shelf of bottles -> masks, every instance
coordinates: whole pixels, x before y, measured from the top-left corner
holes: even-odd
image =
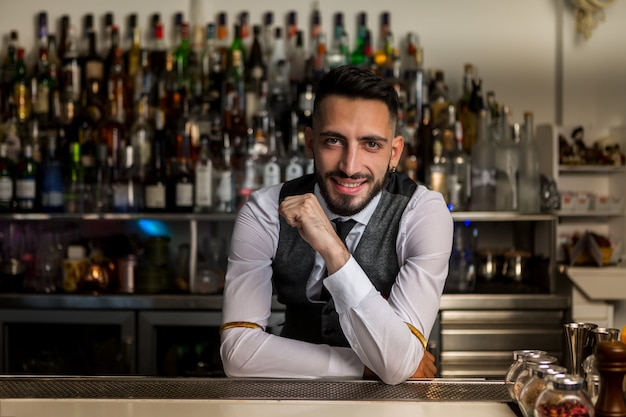
[[[253,191],[313,172],[313,162],[306,153],[306,129],[311,127],[317,81],[332,68],[348,64],[372,70],[393,84],[400,100],[397,129],[405,145],[399,169],[418,182],[443,194],[456,222],[551,222],[551,199],[540,199],[541,178],[538,170],[532,112],[526,112],[522,123],[513,123],[508,106],[498,103],[492,90],[483,97],[482,83],[473,64],[465,64],[462,97],[450,97],[442,69],[424,67],[423,50],[416,32],[394,37],[390,12],[380,13],[376,44],[366,12],[357,14],[357,35],[353,46],[348,40],[343,12],[334,13],[333,32],[328,38],[321,30],[321,13],[315,2],[306,31],[299,25],[296,11],[287,13],[285,26],[276,24],[273,11],[263,14],[261,22],[252,24],[245,10],[234,17],[222,12],[203,26],[191,26],[181,13],[174,15],[174,39],[165,40],[165,21],[159,13],[152,13],[149,28],[140,28],[137,14],[127,15],[125,31],[112,13],[105,14],[102,28],[95,27],[99,17],[87,13],[81,22],[72,22],[67,14],[60,16],[60,31],[52,34],[48,13],[38,13],[38,41],[28,56],[16,30],[12,30],[0,67],[0,220],[10,223],[22,221],[116,221],[150,219],[189,223],[191,278],[195,274],[198,222],[230,223]]]

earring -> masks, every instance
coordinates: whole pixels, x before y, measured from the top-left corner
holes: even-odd
[[[395,166],[393,167],[391,167],[390,172],[392,173],[396,173],[397,170]]]

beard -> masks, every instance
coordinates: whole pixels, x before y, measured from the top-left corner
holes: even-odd
[[[389,172],[381,179],[375,182],[371,175],[357,174],[350,176],[341,171],[333,171],[326,173],[324,176],[315,168],[315,177],[321,193],[329,209],[335,214],[346,217],[354,215],[364,209],[373,199],[387,184]],[[331,196],[327,182],[333,176],[342,178],[359,179],[366,179],[372,186],[365,197],[358,201],[357,200],[360,196],[345,195],[341,194],[335,198]]]

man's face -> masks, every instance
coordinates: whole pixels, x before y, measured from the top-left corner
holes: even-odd
[[[308,155],[314,158],[316,179],[320,187],[321,192],[330,210],[338,215],[349,216],[361,211],[384,187],[387,174],[390,168],[397,166],[404,145],[402,136],[395,136],[395,124],[391,121],[387,107],[383,102],[377,100],[353,99],[330,95],[323,100],[313,123],[313,130],[306,129],[306,142]]]

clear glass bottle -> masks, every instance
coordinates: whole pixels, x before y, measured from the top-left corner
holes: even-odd
[[[513,353],[513,362],[510,366],[505,375],[504,381],[508,389],[512,399],[516,399],[513,390],[513,386],[520,372],[523,370],[524,358],[527,355],[533,355],[537,356],[546,355],[547,353],[546,351],[533,349],[526,349],[522,350],[515,350]]]
[[[508,106],[501,106],[497,126],[493,131],[493,135],[496,158],[496,210],[501,211],[518,211],[517,188],[518,156],[518,147],[513,138],[512,131],[512,127],[509,123],[510,112]]]
[[[7,145],[4,143],[0,143],[0,212],[10,212],[14,210],[15,206],[14,194],[15,184],[13,170],[13,164],[7,156]]]
[[[41,211],[48,213],[58,213],[63,212],[64,208],[63,203],[63,174],[61,165],[61,161],[57,152],[57,138],[55,134],[48,136],[48,148],[44,159],[41,165]]]
[[[518,375],[513,387],[513,389],[515,396],[515,400],[519,402],[520,398],[520,394],[522,389],[526,383],[530,380],[531,376],[530,370],[531,366],[540,365],[551,365],[557,363],[557,358],[553,356],[548,355],[534,356],[530,356],[526,355],[523,360],[522,369]]]
[[[470,180],[471,176],[471,163],[470,156],[464,151],[464,144],[463,127],[460,121],[456,121],[454,126],[455,130],[455,135],[456,147],[450,155],[450,160],[448,176],[448,182],[449,204],[450,210],[455,211],[462,211],[467,209],[471,192]]]
[[[521,390],[518,405],[520,409],[525,417],[534,417],[534,406],[536,401],[539,396],[546,388],[546,377],[550,375],[562,375],[567,373],[567,369],[564,367],[556,365],[545,365],[532,365],[529,367],[530,373],[530,378]]]
[[[194,205],[194,211],[199,212],[208,212],[212,211],[214,203],[214,187],[215,187],[213,162],[209,152],[209,141],[208,137],[204,137],[201,142],[199,157],[196,162],[195,169],[195,189],[194,194],[195,198]]]
[[[39,164],[34,160],[32,152],[32,145],[26,144],[23,151],[23,155],[18,164],[16,172],[16,179],[15,183],[16,191],[17,210],[21,212],[34,212],[37,208],[37,183]]]
[[[482,109],[478,118],[476,142],[473,146],[472,151],[471,180],[472,195],[470,203],[471,210],[476,211],[494,211],[496,207],[496,171],[495,150],[489,134],[489,129],[488,110]]]
[[[541,180],[539,166],[539,155],[534,138],[533,112],[524,112],[524,128],[520,136],[519,149],[518,190],[518,197],[519,211],[523,213],[539,213],[541,210],[541,201],[540,196]]]
[[[585,417],[594,417],[595,413],[594,408],[587,394],[583,388],[583,381],[582,377],[568,374],[563,375],[550,375],[546,377],[546,385],[547,389],[537,398],[534,408],[536,417],[568,416]]]

